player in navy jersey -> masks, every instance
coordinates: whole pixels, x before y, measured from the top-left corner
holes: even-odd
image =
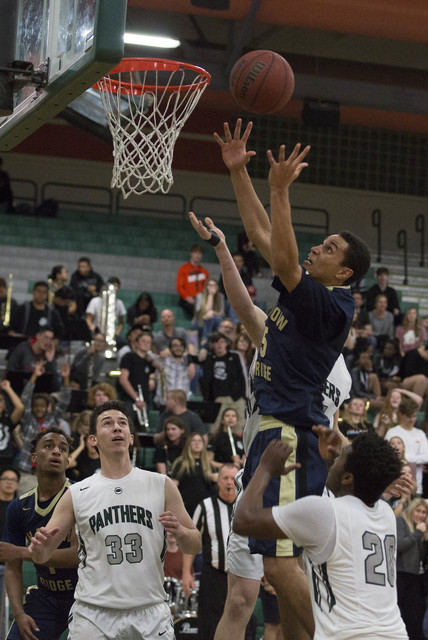
[[[285,504],[305,495],[322,493],[326,477],[325,465],[319,456],[317,437],[311,430],[313,424],[329,425],[323,412],[322,389],[349,333],[354,307],[349,285],[363,276],[370,264],[370,256],[365,243],[349,232],[331,235],[320,245],[312,248],[302,268],[299,264],[299,253],[292,225],[289,197],[289,187],[307,165],[305,159],[310,147],[302,150],[298,144],[286,160],[284,146],[280,147],[278,163],[268,150],[271,215],[270,220],[253,187],[245,166],[256,152],[245,150],[252,126],[250,122],[241,138],[241,120],[237,120],[233,137],[226,123],[224,129],[225,141],[215,134],[222,151],[223,159],[230,172],[241,215],[247,235],[273,269],[275,276],[273,285],[279,294],[278,302],[268,315],[255,370],[254,390],[261,417],[260,429],[252,445],[246,462],[243,482],[245,486],[254,472],[261,455],[271,439],[280,439],[291,446],[293,451],[291,462],[301,465],[285,478],[272,480],[265,493],[265,506]],[[279,540],[267,545],[261,540],[251,538],[251,551],[263,554],[265,575],[277,592],[285,634],[296,640],[307,640],[312,637],[314,628],[306,579],[298,563],[299,550],[288,540]]]
[[[7,512],[3,541],[9,543],[10,547],[6,563],[5,583],[14,617],[14,621],[7,636],[7,640],[57,640],[67,627],[69,611],[74,601],[74,591],[77,581],[77,539],[74,530],[70,530],[49,562],[44,565],[36,565],[37,585],[29,588],[23,604],[22,597],[22,561],[32,559],[27,546],[36,531],[47,524],[57,503],[70,485],[65,473],[68,463],[70,439],[60,428],[52,427],[36,433],[31,444],[32,458],[36,465],[38,483],[35,488],[10,503]]]

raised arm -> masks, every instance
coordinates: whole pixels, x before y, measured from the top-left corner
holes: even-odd
[[[15,392],[11,386],[9,380],[3,380],[0,384],[0,388],[7,393],[12,403],[14,408],[11,415],[11,420],[13,425],[17,425],[21,418],[24,412],[25,407],[19,396]]]
[[[186,510],[180,493],[174,482],[169,478],[165,476],[165,512],[159,516],[159,520],[163,525],[165,529],[174,535],[181,551],[186,554],[198,554],[201,548],[201,535],[199,531],[195,526],[191,518]]]
[[[271,479],[276,476],[285,475],[300,465],[294,463],[285,468],[285,463],[294,453],[292,448],[279,440],[270,442],[262,455],[258,466],[251,480],[237,505],[233,523],[233,530],[240,535],[257,537],[267,539],[282,539],[287,537],[276,523],[272,515],[272,508],[263,508],[263,494]]]
[[[301,280],[302,272],[299,263],[299,257],[298,248],[292,224],[289,196],[289,187],[307,164],[303,161],[310,149],[308,145],[301,153],[299,144],[297,144],[289,157],[285,160],[285,145],[281,145],[279,153],[279,161],[276,162],[271,151],[266,152],[270,166],[269,179],[271,195],[271,266],[289,292],[293,290]]]
[[[56,506],[52,516],[45,528],[41,527],[35,534],[30,543],[29,548],[33,561],[38,564],[44,564],[49,560],[54,552],[70,530],[74,527],[75,521],[72,499],[70,491],[66,491]]]
[[[225,141],[215,132],[214,137],[221,148],[223,160],[230,172],[232,183],[235,193],[241,218],[248,237],[258,249],[268,263],[271,263],[271,247],[270,243],[271,227],[269,218],[255,191],[245,166],[255,154],[255,151],[246,151],[246,144],[252,129],[252,122],[249,122],[241,138],[242,119],[238,119],[235,128],[233,138],[230,131],[228,123],[224,123],[224,131]]]
[[[252,341],[258,349],[260,348],[264,330],[266,315],[262,310],[254,305],[238,271],[226,243],[225,237],[222,231],[214,225],[213,221],[209,218],[205,218],[206,227],[201,221],[197,219],[194,213],[190,211],[189,216],[190,222],[201,238],[207,241],[211,239],[211,232],[215,232],[219,239],[219,243],[214,247],[222,270],[223,282],[227,296],[240,321],[245,327]]]

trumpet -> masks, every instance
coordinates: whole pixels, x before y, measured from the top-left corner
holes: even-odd
[[[149,424],[147,411],[145,406],[141,411],[134,402],[133,408],[137,415],[138,421],[141,427],[145,427],[144,428],[147,433],[149,430]],[[138,396],[137,400],[144,403],[144,398],[141,385],[138,385]]]
[[[11,313],[12,294],[13,280],[13,274],[9,273],[9,281],[4,312],[2,308],[3,324],[4,327],[10,327]]]

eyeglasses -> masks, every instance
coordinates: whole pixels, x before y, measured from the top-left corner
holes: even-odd
[[[5,477],[0,477],[0,481],[9,482],[19,483],[17,482],[19,481],[15,478]]]

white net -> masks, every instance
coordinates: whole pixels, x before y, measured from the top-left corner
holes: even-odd
[[[182,128],[209,82],[209,75],[202,75],[197,68],[191,69],[179,65],[173,70],[151,70],[113,72],[97,82],[113,141],[113,155],[114,161],[111,186],[120,189],[125,199],[131,194],[154,193],[158,192],[167,193],[173,183],[172,166],[174,146]]]

